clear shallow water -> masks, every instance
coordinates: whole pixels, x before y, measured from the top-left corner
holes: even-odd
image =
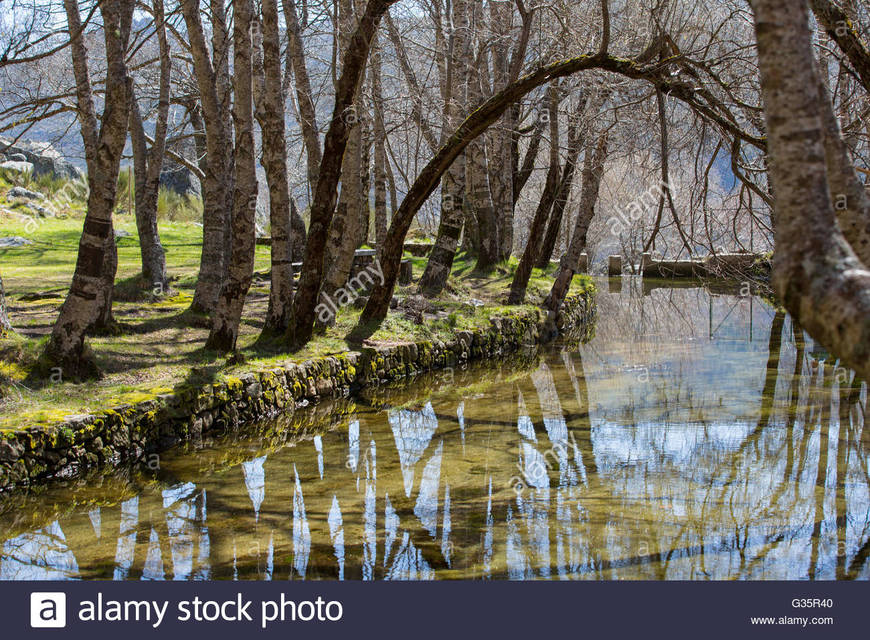
[[[654,288],[627,277],[618,293],[601,280],[595,338],[586,345],[563,345],[495,364],[429,375],[401,388],[367,390],[358,398],[325,404],[288,418],[167,451],[140,467],[98,474],[0,498],[0,579],[114,578],[119,579],[287,578],[368,579],[866,579],[870,578],[870,432],[865,427],[867,387],[764,302],[697,287]]]

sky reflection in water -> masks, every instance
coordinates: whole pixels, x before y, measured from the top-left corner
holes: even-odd
[[[158,473],[130,468],[49,486],[31,495],[17,493],[0,499],[0,579],[432,579],[436,578],[551,579],[870,579],[870,438],[864,427],[868,387],[796,330],[789,318],[759,300],[693,288],[654,288],[627,277],[619,293],[600,282],[596,337],[587,345],[555,346],[534,357],[428,376],[398,390],[366,390],[359,399],[338,403],[331,418],[305,413],[267,425],[278,440],[257,436],[263,427],[163,453]]]

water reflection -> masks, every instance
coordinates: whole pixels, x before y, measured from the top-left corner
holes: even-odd
[[[267,427],[285,439],[237,435],[165,453],[158,473],[128,470],[85,481],[53,485],[34,495],[13,494],[0,501],[0,579],[112,578],[117,579],[501,579],[870,579],[870,437],[864,428],[868,386],[808,340],[786,315],[757,299],[691,287],[657,288],[628,278],[619,292],[601,286],[596,336],[589,344],[556,347],[530,360],[455,373],[450,379],[430,376],[402,389],[371,389],[330,416],[300,414]]]

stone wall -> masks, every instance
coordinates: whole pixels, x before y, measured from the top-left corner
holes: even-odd
[[[139,458],[189,440],[196,440],[209,431],[235,427],[241,423],[257,421],[288,413],[321,399],[349,395],[362,387],[393,382],[423,372],[461,365],[472,360],[498,357],[546,340],[542,312],[535,311],[491,319],[488,329],[473,331],[460,331],[448,342],[423,342],[374,348],[253,371],[205,385],[179,387],[175,391],[132,405],[118,406],[93,415],[71,417],[56,425],[34,427],[19,431],[0,432],[0,490],[52,477],[69,477],[85,469]],[[594,306],[592,293],[568,298],[564,304],[562,325],[565,332],[591,331]]]

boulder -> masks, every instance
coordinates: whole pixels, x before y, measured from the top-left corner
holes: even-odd
[[[31,164],[34,175],[39,176],[48,174],[58,178],[77,180],[83,179],[84,175],[80,169],[67,160],[49,143],[19,140],[14,143],[10,140],[0,137],[0,148],[6,153],[8,158],[12,161],[17,157],[23,157],[24,161]]]
[[[167,157],[163,159],[164,161],[160,176],[160,185],[169,190],[180,195],[196,198],[201,197],[201,185],[199,180],[195,174],[185,167]]]
[[[5,162],[0,163],[0,168],[15,171],[21,173],[34,173],[34,164],[24,161],[14,161],[10,160]]]
[[[31,240],[21,237],[15,236],[10,237],[0,237],[0,248],[15,248],[24,246],[32,244]]]
[[[16,186],[9,190],[6,197],[21,198],[29,200],[44,200],[45,198],[44,194],[18,186]]]
[[[27,158],[24,154],[18,153],[13,153],[6,158],[10,161],[21,162],[27,162]]]
[[[32,202],[28,202],[24,204],[28,210],[33,211],[36,216],[43,218],[54,217],[54,212],[47,208]]]

